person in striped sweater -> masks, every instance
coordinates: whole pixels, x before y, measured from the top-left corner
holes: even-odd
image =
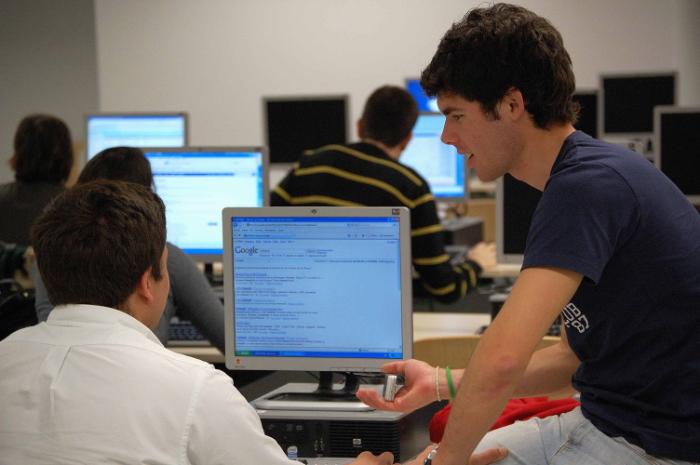
[[[482,243],[470,248],[468,256],[455,265],[445,251],[443,231],[437,212],[435,200],[425,179],[413,169],[399,162],[401,154],[411,140],[412,130],[418,116],[417,106],[411,95],[402,88],[388,85],[377,89],[369,96],[357,126],[360,142],[350,144],[325,146],[303,154],[298,162],[271,193],[271,206],[321,205],[340,206],[405,206],[411,210],[412,261],[423,289],[437,300],[446,303],[456,302],[476,286],[478,277],[484,268],[495,265],[495,245]]]

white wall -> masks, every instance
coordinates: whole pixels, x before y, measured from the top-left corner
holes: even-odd
[[[96,24],[101,111],[184,110],[190,112],[190,140],[193,145],[262,144],[261,96],[315,93],[350,93],[353,120],[357,118],[367,94],[383,83],[402,84],[405,77],[417,76],[430,59],[442,34],[468,10],[481,2],[455,0],[210,0],[203,3],[189,0],[96,0]],[[524,0],[519,3],[550,19],[561,32],[570,52],[580,88],[598,87],[598,73],[614,71],[651,71],[677,69],[680,55],[674,52],[674,41],[684,39],[684,33],[670,34],[680,20],[679,3],[691,0]]]
[[[679,103],[685,105],[700,106],[700,0],[679,0],[679,5],[675,12],[675,19],[672,31],[674,39],[674,60],[678,64],[679,78]]]
[[[74,140],[80,142],[84,137],[84,114],[98,110],[97,91],[97,73],[93,0],[0,0],[0,183],[13,180],[14,176],[7,162],[12,154],[14,133],[21,118],[28,114],[37,112],[54,114],[64,120],[70,128]]]

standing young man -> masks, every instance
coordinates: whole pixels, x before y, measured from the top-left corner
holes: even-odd
[[[473,10],[447,32],[421,80],[427,94],[437,95],[439,108],[447,117],[442,140],[456,147],[483,181],[491,181],[507,173],[544,192],[529,230],[522,272],[502,310],[483,337],[466,370],[452,373],[459,388],[441,446],[433,455],[432,464],[459,464],[475,449],[501,443],[511,451],[505,463],[651,463],[658,456],[676,464],[700,461],[700,243],[700,215],[669,180],[640,155],[588,137],[572,127],[578,111],[571,98],[576,86],[570,60],[559,32],[545,19],[519,6],[501,4]],[[391,363],[384,370],[406,374],[406,386],[390,404],[365,390],[357,395],[363,400],[380,408],[410,410],[436,399],[436,386],[441,396],[448,396],[447,374],[418,361]],[[572,385],[581,393],[581,408],[557,417],[518,423],[484,435],[509,398],[545,394]],[[533,353],[536,345],[557,316],[562,315],[566,330],[561,344]]]

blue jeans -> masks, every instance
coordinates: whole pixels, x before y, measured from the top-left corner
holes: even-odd
[[[509,451],[509,455],[497,465],[634,465],[638,464],[667,465],[692,465],[691,462],[664,459],[648,455],[639,447],[629,443],[621,437],[609,437],[600,431],[582,415],[579,407],[570,412],[557,416],[553,416],[542,419],[536,418],[521,422],[489,432],[477,447],[477,451],[500,445],[505,446]]]

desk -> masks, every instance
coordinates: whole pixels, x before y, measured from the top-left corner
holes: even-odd
[[[475,334],[480,327],[490,322],[490,315],[485,313],[449,313],[427,312],[414,312],[413,317],[413,327],[414,341],[437,337]],[[216,347],[204,346],[179,347],[169,347],[170,350],[214,364],[226,362],[224,356]]]

